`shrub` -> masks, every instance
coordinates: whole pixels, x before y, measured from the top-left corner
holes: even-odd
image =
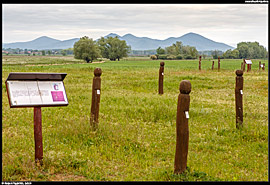
[[[156,55],[152,55],[151,54],[150,59],[155,60],[157,60],[157,56]]]
[[[167,55],[160,55],[159,54],[158,59],[163,59],[163,60],[167,59]]]
[[[183,56],[181,55],[177,55],[176,58],[177,59],[181,60],[182,58],[183,60]]]
[[[176,59],[176,56],[174,55],[169,55],[168,54],[167,59],[171,60]]]

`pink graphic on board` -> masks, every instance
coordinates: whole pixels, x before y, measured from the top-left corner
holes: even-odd
[[[64,98],[63,91],[51,91],[52,97],[54,102],[57,101],[65,101]]]

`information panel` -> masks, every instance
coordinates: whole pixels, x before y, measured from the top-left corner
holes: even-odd
[[[11,107],[17,107],[24,106],[22,107],[43,106],[55,106],[68,105],[68,102],[64,86],[63,81],[21,81],[11,80],[13,81],[8,81],[6,82],[7,86],[10,104]]]

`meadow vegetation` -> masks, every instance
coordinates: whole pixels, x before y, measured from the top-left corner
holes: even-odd
[[[3,56],[2,61],[2,181],[152,181],[268,181],[268,60],[253,60],[252,71],[244,74],[243,104],[244,116],[243,128],[236,130],[234,93],[235,83],[235,70],[240,68],[242,60],[238,59],[227,59],[221,60],[221,71],[217,72],[217,62],[215,62],[215,70],[211,70],[212,60],[202,60],[202,70],[198,71],[198,60],[165,60],[164,81],[164,95],[158,95],[158,74],[160,60],[126,58],[120,61],[106,61],[102,63],[88,63],[69,57],[26,57]],[[44,160],[44,166],[36,166],[34,158],[33,108],[10,108],[5,85],[5,80],[10,72],[35,72],[68,73],[64,81],[69,103],[67,107],[42,107],[42,125]],[[182,175],[173,174],[176,140],[176,117],[177,99],[181,80],[190,80],[192,87],[190,98],[189,139],[188,168]],[[90,124],[91,92],[93,72],[96,67],[102,68],[101,83],[101,97],[99,119],[99,127],[97,131],[91,131]],[[266,64],[266,71],[257,70],[259,61]]]

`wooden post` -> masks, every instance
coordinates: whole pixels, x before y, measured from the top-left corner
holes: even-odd
[[[242,68],[243,72],[245,71],[245,67],[246,63],[245,64],[245,59],[243,59],[243,70]]]
[[[38,162],[41,166],[43,163],[43,152],[42,135],[42,122],[41,107],[34,107],[34,131],[35,149],[35,161],[38,165]]]
[[[212,70],[214,70],[214,61],[212,61]]]
[[[236,77],[235,94],[235,98],[236,114],[236,128],[239,128],[243,126],[243,99],[242,101],[243,93],[243,80],[244,82],[242,75],[243,75],[243,71],[241,70],[236,70]]]
[[[199,56],[199,70],[201,70],[201,56]]]
[[[263,70],[264,72],[265,68],[265,63],[263,63],[262,71]]]
[[[160,62],[159,77],[159,94],[163,94],[163,85],[164,71],[164,67],[165,63],[164,62]]]
[[[261,61],[259,61],[259,72],[261,69]]]
[[[96,68],[94,71],[94,75],[92,87],[92,100],[91,111],[90,124],[93,130],[96,130],[98,127],[99,106],[100,102],[101,86],[101,79],[100,77],[102,73],[102,70],[100,68]]]
[[[220,71],[220,57],[218,57],[218,71]]]
[[[180,84],[180,93],[178,97],[177,113],[176,124],[176,151],[175,155],[174,172],[175,174],[179,174],[185,171],[187,167],[188,144],[189,142],[189,130],[188,126],[189,110],[190,98],[189,94],[191,91],[191,85],[190,81],[186,80],[182,80]]]

